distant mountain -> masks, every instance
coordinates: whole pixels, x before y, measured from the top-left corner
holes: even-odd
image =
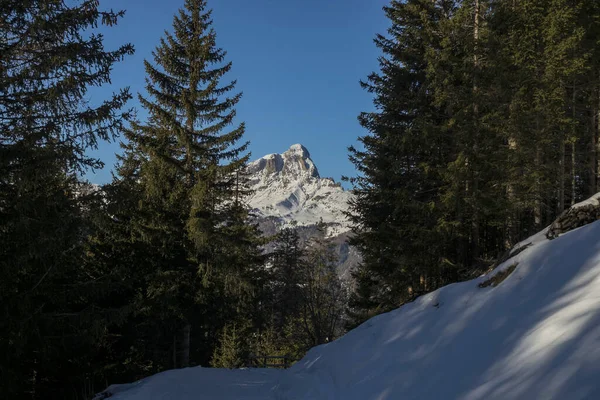
[[[250,183],[253,194],[248,202],[259,219],[261,228],[265,234],[272,234],[285,227],[295,224],[303,238],[307,239],[316,232],[316,224],[321,221],[326,225],[327,235],[336,243],[339,259],[339,273],[346,277],[349,270],[358,262],[358,253],[347,245],[347,240],[351,225],[344,213],[348,210],[348,203],[352,198],[352,193],[345,190],[331,178],[322,178],[306,147],[300,144],[295,144],[282,154],[269,154],[249,164]]]

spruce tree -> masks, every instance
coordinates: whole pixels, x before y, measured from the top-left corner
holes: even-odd
[[[303,246],[300,242],[300,235],[295,227],[285,228],[277,235],[274,245],[275,247],[271,255],[272,265],[270,269],[271,274],[272,310],[271,320],[274,326],[278,331],[282,331],[286,324],[293,318],[297,316],[300,310],[300,290],[301,281],[300,276],[302,259],[304,254]]]
[[[587,96],[590,81],[586,71],[590,68],[590,47],[585,45],[587,27],[583,24],[585,1],[569,2],[559,0],[548,2],[529,0],[516,3],[503,4],[504,12],[510,15],[507,46],[513,68],[510,111],[507,125],[512,141],[511,153],[508,163],[510,167],[508,176],[519,216],[521,236],[532,234],[550,222],[569,205],[581,199],[585,190],[581,177],[589,176],[584,167],[590,152],[589,144],[594,138],[587,127],[590,119],[586,114],[586,105],[580,102]]]
[[[446,1],[411,0],[393,2],[383,9],[392,24],[388,37],[379,34],[374,42],[383,52],[380,62],[380,72],[371,74],[362,86],[373,95],[377,111],[360,114],[359,121],[370,133],[358,139],[364,148],[350,148],[350,158],[361,175],[352,180],[356,196],[351,205],[350,218],[354,225],[354,236],[350,243],[358,248],[362,256],[362,262],[355,274],[357,288],[351,302],[351,311],[357,323],[374,312],[388,310],[412,298],[416,295],[446,280],[445,273],[452,273],[441,257],[443,245],[449,245],[436,225],[441,215],[439,192],[442,187],[442,169],[449,161],[451,148],[447,128],[440,124],[445,112],[437,106],[430,85],[429,57],[440,48],[439,26],[451,14],[452,2]]]
[[[0,3],[0,145],[0,313],[0,377],[3,396],[10,398],[82,398],[98,379],[95,358],[103,345],[103,328],[110,318],[96,307],[103,286],[95,272],[86,269],[83,238],[89,232],[86,211],[91,197],[78,176],[87,169],[100,167],[102,163],[86,153],[101,141],[112,139],[128,113],[119,111],[131,95],[124,89],[96,105],[86,102],[89,88],[109,84],[112,66],[134,50],[130,44],[111,51],[104,49],[102,36],[94,30],[99,25],[114,25],[124,13],[99,10],[97,1],[7,0]]]
[[[334,340],[342,334],[345,320],[344,309],[347,304],[347,292],[336,270],[336,263],[337,259],[333,244],[325,236],[325,226],[318,225],[318,234],[308,242],[299,267],[299,279],[301,305],[298,316],[299,331],[303,332],[301,343],[303,342],[307,349]]]
[[[211,362],[211,366],[215,368],[226,368],[235,369],[243,366],[248,357],[245,353],[245,349],[248,346],[244,344],[244,329],[240,329],[234,324],[227,324],[223,329],[221,336],[219,345],[215,350]]]
[[[506,201],[506,188],[505,184],[507,149],[502,129],[506,108],[503,104],[503,64],[490,27],[493,11],[490,2],[482,0],[460,1],[453,10],[451,16],[441,27],[440,33],[445,37],[439,53],[430,58],[432,86],[436,103],[446,113],[441,123],[447,129],[446,134],[451,136],[450,161],[443,172],[444,184],[439,194],[443,204],[444,212],[438,223],[439,228],[453,244],[444,250],[444,258],[457,268],[460,276],[465,278],[486,269],[505,247],[506,220],[510,213],[510,208]]]
[[[242,95],[234,92],[236,81],[221,83],[233,64],[224,61],[226,52],[216,46],[216,36],[206,2],[201,0],[186,0],[184,6],[173,19],[173,33],[166,32],[153,54],[155,60],[145,62],[147,78],[147,96],[139,95],[140,103],[149,115],[146,123],[134,122],[125,134],[129,141],[116,184],[139,184],[140,199],[130,226],[134,238],[149,245],[151,271],[146,278],[141,301],[148,323],[161,327],[160,348],[170,348],[171,357],[162,357],[158,367],[183,367],[189,365],[193,356],[195,362],[206,363],[211,357],[222,328],[241,311],[243,300],[252,294],[252,272],[260,261],[256,227],[249,225],[245,197],[244,168],[248,158],[246,151],[247,143],[241,141],[244,131],[244,123],[229,129],[235,118],[235,107]]]
[[[356,285],[350,310],[358,322],[378,311],[389,309],[443,284],[476,276],[486,270],[499,255],[552,221],[565,208],[597,190],[598,162],[598,68],[598,5],[589,0],[495,0],[401,1],[384,8],[392,24],[388,38],[377,36],[376,43],[385,54],[380,60],[380,73],[372,74],[365,86],[374,96],[375,112],[361,114],[360,122],[371,134],[359,138],[364,149],[351,149],[351,158],[361,175],[353,180],[357,196],[351,205],[350,217],[354,225],[354,242],[363,256],[363,263],[355,273]]]

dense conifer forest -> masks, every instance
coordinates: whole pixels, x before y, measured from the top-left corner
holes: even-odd
[[[374,315],[388,311],[444,285],[479,276],[518,241],[542,229],[573,204],[600,191],[600,3],[595,0],[393,0],[384,10],[391,28],[375,38],[381,67],[362,81],[366,96],[372,95],[376,110],[357,117],[365,132],[348,154],[358,173],[349,179],[354,195],[348,215],[354,229],[349,243],[359,250],[362,260],[349,283],[336,274],[333,245],[324,231],[304,242],[292,226],[271,236],[263,235],[246,201],[250,193],[246,167],[249,157],[244,123],[236,122],[236,106],[244,100],[231,70],[232,62],[219,44],[207,0],[186,0],[139,73],[145,73],[147,88],[141,95],[122,87],[96,105],[88,102],[88,91],[110,84],[113,67],[134,53],[134,43],[108,50],[96,30],[123,23],[124,11],[105,10],[100,0],[0,0],[0,397],[14,399],[89,399],[109,383],[131,381],[168,369],[199,365],[232,368],[243,366],[256,355],[300,357],[311,347],[330,341]],[[122,148],[112,182],[99,187],[84,180],[84,171],[104,166],[89,153],[103,141],[122,141]],[[136,95],[146,117],[142,120],[128,102]]]
[[[357,287],[351,303],[358,323],[365,317],[392,308],[443,285],[480,275],[502,254],[520,240],[544,228],[567,207],[598,192],[600,116],[600,3],[595,1],[545,0],[409,0],[391,2],[385,11],[392,24],[389,32],[374,39],[382,54],[379,71],[370,75],[361,85],[374,96],[377,112],[361,113],[359,120],[369,133],[359,139],[365,148],[350,148],[351,159],[360,173],[353,181],[357,197],[351,207],[356,236],[353,240],[365,259],[356,274]]]

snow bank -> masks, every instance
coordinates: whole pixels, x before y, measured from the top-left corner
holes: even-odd
[[[492,274],[518,263],[517,269],[496,287],[478,288],[479,284],[490,277],[485,276],[472,281],[450,285],[389,313],[374,317],[335,342],[312,349],[306,357],[288,370],[225,370],[194,368],[166,372],[127,386],[121,386],[110,400],[197,399],[238,400],[243,399],[315,400],[326,399],[362,400],[451,399],[473,400],[484,399],[600,399],[600,221],[547,241],[536,235],[533,245],[498,267]]]

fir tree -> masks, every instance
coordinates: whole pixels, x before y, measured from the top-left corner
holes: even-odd
[[[7,0],[0,3],[0,88],[0,226],[0,309],[2,313],[0,324],[0,377],[3,395],[9,398],[82,398],[99,378],[94,360],[103,346],[103,329],[110,317],[98,302],[104,286],[95,271],[85,268],[83,237],[88,231],[86,210],[90,199],[78,175],[87,169],[100,167],[102,163],[86,153],[100,141],[112,139],[126,114],[119,111],[130,97],[125,89],[95,106],[86,102],[88,88],[110,83],[110,73],[114,64],[134,50],[129,44],[112,51],[104,50],[102,36],[93,30],[100,24],[113,26],[124,13],[100,11],[97,1],[73,1]]]
[[[377,36],[376,43],[385,54],[380,60],[381,72],[370,76],[365,88],[375,95],[376,112],[362,114],[359,121],[371,134],[359,138],[365,149],[351,149],[351,158],[361,175],[353,180],[357,196],[350,208],[356,236],[352,240],[363,256],[363,263],[355,273],[356,287],[350,307],[357,323],[375,312],[389,309],[443,284],[472,277],[486,270],[493,260],[520,240],[541,229],[566,208],[597,189],[598,159],[598,101],[597,80],[598,7],[594,1],[538,0],[451,0],[427,1],[392,2],[385,10],[392,24],[388,38]]]
[[[498,58],[490,27],[492,12],[489,2],[483,0],[461,1],[453,10],[440,31],[445,37],[440,53],[430,58],[432,87],[436,103],[444,110],[445,118],[440,122],[451,136],[450,162],[443,170],[444,185],[439,194],[443,204],[444,212],[437,225],[452,246],[444,248],[443,258],[456,267],[462,277],[480,274],[504,249],[505,222],[511,211],[506,200],[505,174],[507,148],[501,127],[504,120],[503,108],[501,62]]]
[[[436,106],[430,86],[429,56],[441,46],[437,32],[442,21],[447,18],[451,10],[451,2],[433,2],[425,0],[411,0],[406,2],[394,1],[384,9],[392,24],[388,38],[378,34],[375,42],[385,55],[380,60],[381,73],[372,73],[362,86],[375,96],[376,112],[360,114],[359,121],[371,134],[359,138],[365,149],[351,148],[351,159],[361,175],[352,180],[356,197],[351,206],[350,217],[354,225],[354,236],[350,242],[359,249],[363,258],[362,264],[354,274],[357,281],[357,289],[351,303],[351,308],[358,321],[373,310],[389,310],[427,289],[444,281],[444,266],[440,246],[446,244],[436,226],[441,214],[439,192],[443,183],[442,168],[450,161],[447,128],[438,123],[445,114]]]
[[[344,315],[344,309],[347,304],[347,292],[336,270],[336,256],[333,245],[330,241],[325,238],[325,226],[318,225],[319,232],[317,236],[312,238],[308,244],[301,262],[299,275],[301,306],[298,318],[304,338],[300,342],[304,342],[306,349],[334,340],[343,333]]]
[[[278,331],[282,331],[291,318],[296,317],[300,310],[300,286],[301,282],[300,277],[302,259],[304,255],[303,245],[300,242],[300,235],[295,227],[285,228],[277,234],[274,251],[271,255],[272,265],[270,270],[271,274],[272,312],[272,321],[275,327]]]
[[[244,366],[244,362],[248,357],[243,350],[248,347],[243,341],[244,333],[245,333],[243,329],[239,329],[235,324],[227,324],[223,329],[220,340],[219,346],[216,348],[211,361],[211,366],[215,368],[227,368],[234,369]]]
[[[244,199],[247,193],[244,177],[247,143],[239,143],[244,133],[243,123],[228,131],[235,118],[235,107],[242,94],[231,94],[235,87],[235,81],[221,84],[232,64],[224,61],[225,52],[216,46],[216,36],[205,0],[186,0],[185,5],[173,19],[173,33],[167,32],[154,53],[154,62],[145,61],[148,97],[140,96],[140,104],[150,114],[146,123],[134,122],[126,134],[129,141],[116,184],[139,185],[139,203],[130,224],[134,238],[149,245],[151,272],[146,278],[140,301],[149,323],[156,323],[164,332],[159,339],[161,349],[171,346],[172,362],[166,365],[164,356],[158,365],[180,367],[189,365],[191,357],[203,364],[210,359],[221,330],[227,321],[235,318],[242,308],[241,303],[252,296],[252,272],[260,261],[256,227],[249,224]]]

